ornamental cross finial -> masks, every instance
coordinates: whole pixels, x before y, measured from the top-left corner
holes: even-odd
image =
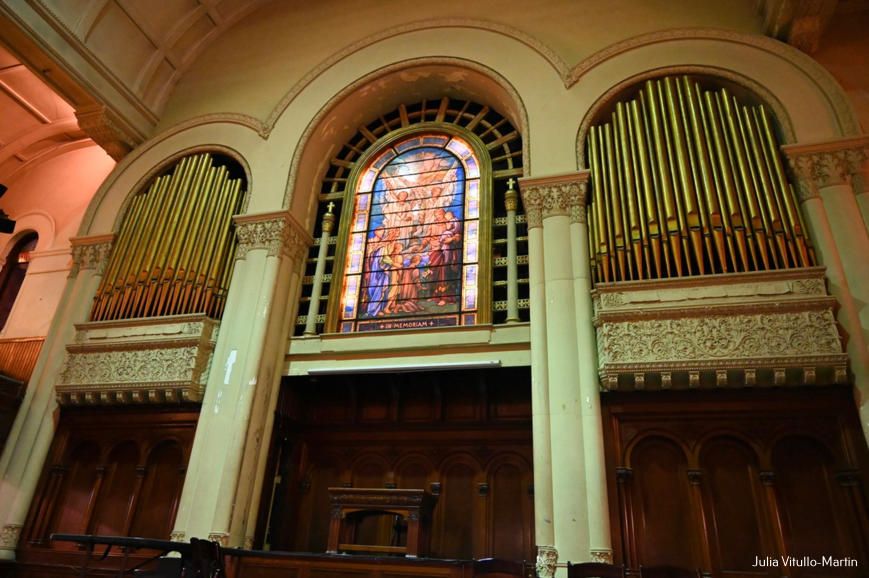
[[[333,201],[330,201],[327,206],[327,213],[332,214],[335,204]]]
[[[510,191],[514,190],[514,186],[516,182],[516,180],[512,177],[510,178],[509,178],[507,182],[508,186],[508,190],[510,190]]]

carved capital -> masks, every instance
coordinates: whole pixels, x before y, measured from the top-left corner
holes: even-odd
[[[230,535],[225,532],[212,532],[208,534],[208,540],[213,542],[217,542],[223,547],[229,547],[229,539]]]
[[[593,548],[590,552],[591,561],[596,563],[613,564],[613,555],[612,550],[608,549],[600,549],[594,550]]]
[[[6,524],[0,531],[0,549],[14,550],[17,546],[21,530],[23,525],[17,524]]]
[[[73,265],[69,275],[71,277],[76,277],[81,270],[94,269],[96,274],[103,274],[111,252],[115,238],[115,234],[101,235],[85,237],[71,238]]]
[[[572,222],[585,223],[585,212],[587,183],[589,176],[588,170],[583,172],[540,178],[524,178],[519,181],[529,229],[542,226],[544,219],[555,216],[569,216]]]
[[[790,145],[782,147],[792,171],[798,177],[798,195],[801,202],[819,196],[820,189],[836,185],[849,184],[855,187],[855,193],[863,193],[864,174],[866,170],[866,162],[869,157],[869,137],[858,137],[805,145]]]
[[[558,550],[553,546],[537,545],[536,571],[539,578],[553,578],[555,574],[556,566],[558,559]]]
[[[174,531],[170,533],[170,541],[182,542],[186,541],[186,531]]]
[[[303,258],[313,241],[311,237],[286,210],[277,212],[235,216],[236,234],[239,242],[236,254],[236,259],[245,259],[249,251],[259,249],[266,249],[269,256],[284,256],[297,260]]]
[[[131,131],[125,129],[119,117],[102,104],[81,108],[75,112],[79,127],[95,142],[101,147],[116,161],[120,161],[143,140],[135,137]]]

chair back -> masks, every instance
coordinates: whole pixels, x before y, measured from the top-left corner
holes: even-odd
[[[640,572],[641,578],[702,578],[702,573],[698,570],[693,570],[672,566],[654,566],[646,567],[640,566]]]
[[[568,578],[625,578],[625,571],[623,566],[620,566],[602,563],[589,562],[576,564],[568,563]]]

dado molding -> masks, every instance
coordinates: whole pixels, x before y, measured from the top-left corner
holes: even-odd
[[[598,285],[593,293],[598,349],[599,373],[604,389],[763,385],[794,385],[824,383],[843,383],[847,381],[847,357],[844,353],[834,316],[835,299],[827,294],[822,267],[778,272],[722,275],[711,277]]]
[[[529,229],[543,226],[543,221],[549,217],[558,216],[569,216],[571,222],[586,223],[586,197],[589,175],[589,170],[580,172],[539,178],[529,177],[519,179],[522,200],[526,215]]]
[[[161,403],[197,402],[202,399],[217,335],[218,322],[201,315],[86,323],[76,325],[75,341],[67,346],[67,354],[56,390],[59,403],[63,405]]]

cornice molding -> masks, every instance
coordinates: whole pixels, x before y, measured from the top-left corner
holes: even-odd
[[[586,170],[580,172],[542,177],[528,177],[520,178],[518,182],[529,229],[543,226],[543,221],[549,217],[558,216],[569,216],[572,223],[586,223],[586,200],[587,186],[591,171]]]
[[[303,258],[309,247],[314,243],[312,238],[287,210],[245,215],[237,215],[233,217],[236,227],[236,234],[239,242],[236,254],[238,260],[245,259],[249,251],[259,249],[266,249],[269,256],[285,256],[297,260]]]

